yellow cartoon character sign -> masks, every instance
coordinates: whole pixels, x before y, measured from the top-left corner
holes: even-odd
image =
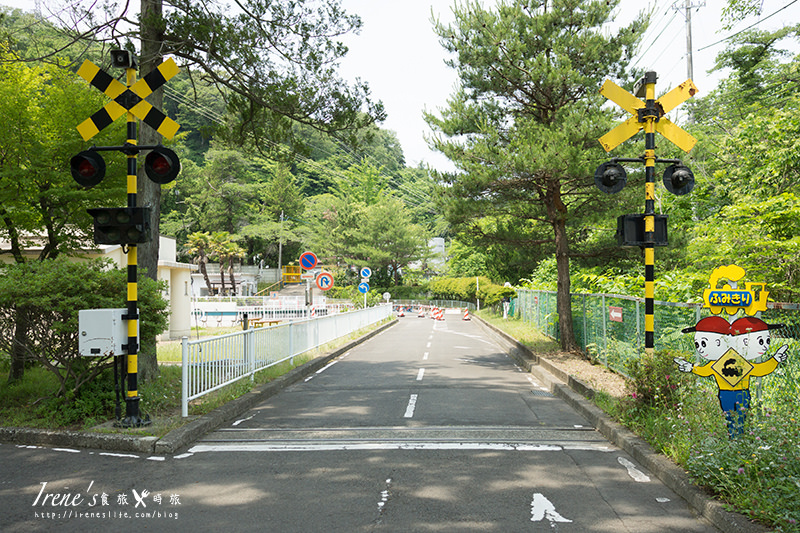
[[[726,418],[729,437],[734,438],[742,433],[747,411],[750,404],[750,378],[770,374],[788,357],[786,344],[779,348],[772,357],[763,362],[756,361],[767,353],[771,340],[769,330],[783,327],[783,324],[768,324],[759,318],[747,316],[736,319],[731,323],[720,315],[702,318],[695,326],[684,329],[684,333],[694,332],[696,352],[706,363],[696,366],[680,357],[674,360],[681,371],[694,373],[700,376],[714,376],[719,392],[720,406]],[[744,270],[734,264],[715,270],[710,279],[711,288],[704,292],[705,306],[718,315],[723,309],[730,315],[734,315],[740,309],[749,315],[766,308],[766,292],[763,284],[748,283],[745,290],[740,291],[735,283],[744,276]],[[721,271],[735,276],[732,286],[727,284],[721,289],[715,288]],[[752,288],[760,288],[759,295],[753,294]]]

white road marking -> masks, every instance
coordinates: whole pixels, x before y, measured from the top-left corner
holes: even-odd
[[[162,456],[151,456],[146,458],[148,459],[146,460],[157,461],[165,461],[166,458]]]
[[[418,395],[416,394],[411,394],[410,397],[405,414],[404,413],[404,418],[412,418],[414,413],[415,408]]]
[[[207,444],[194,445],[185,456],[196,453],[213,452],[257,452],[350,451],[397,450],[458,450],[481,451],[485,450],[500,451],[525,451],[544,452],[569,450],[613,452],[605,446],[537,444],[527,443],[492,442],[443,442],[421,441],[376,441],[370,442],[273,443]]]
[[[423,377],[425,370],[424,368],[420,368],[416,378],[417,381],[421,381],[423,378]]]
[[[80,453],[80,450],[65,448],[51,448],[55,451],[59,451],[73,453]]]
[[[664,497],[660,497],[656,498],[656,501],[660,503],[666,503],[672,501],[668,498]]]
[[[182,453],[184,454],[180,454],[173,457],[175,459],[181,459],[190,457],[194,454],[192,453]]]
[[[128,454],[124,454],[105,452],[101,452],[97,455],[116,457],[129,458],[137,458],[138,460],[139,456],[138,455]]]
[[[551,527],[555,527],[553,523],[558,522],[570,523],[572,520],[564,518],[556,510],[554,505],[541,493],[534,493],[532,502],[531,503],[531,521],[533,522],[542,521],[546,519],[550,522]]]
[[[317,371],[316,371],[315,375],[310,376],[305,378],[304,382],[307,382],[314,378],[316,375],[320,374],[341,360],[349,356],[351,352],[348,352],[336,359]]]
[[[428,342],[426,346],[426,348],[430,348],[431,346],[431,342]]]
[[[637,482],[650,482],[650,477],[639,470],[636,467],[633,463],[622,457],[618,457],[618,462],[627,469],[628,474]]]
[[[237,420],[231,424],[233,425],[231,426],[237,426],[243,422],[244,422],[251,419],[256,415],[255,414],[243,419]]]
[[[429,352],[425,352],[423,355],[423,360],[428,360],[429,354]]]
[[[381,492],[381,499],[378,503],[378,508],[382,513],[384,507],[388,501],[390,493],[389,490],[391,483],[392,479],[386,479],[386,489]]]

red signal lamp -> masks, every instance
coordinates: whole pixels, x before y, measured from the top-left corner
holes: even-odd
[[[70,159],[71,174],[77,183],[84,187],[90,188],[100,183],[104,177],[106,168],[105,161],[99,153],[93,150],[89,150],[81,152]]]
[[[162,185],[173,181],[177,176],[180,171],[180,162],[176,154],[173,150],[160,146],[150,151],[145,158],[144,169],[146,174],[151,181]]]

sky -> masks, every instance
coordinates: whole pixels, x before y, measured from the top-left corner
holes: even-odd
[[[454,170],[452,163],[428,147],[425,137],[433,135],[421,116],[424,110],[434,112],[446,106],[447,98],[456,91],[457,73],[445,65],[447,55],[433,32],[431,18],[435,17],[444,22],[453,21],[452,6],[455,0],[341,0],[346,11],[357,14],[362,18],[363,28],[359,35],[350,35],[343,39],[351,50],[341,63],[340,72],[343,78],[351,81],[358,77],[370,84],[373,98],[383,101],[388,117],[381,127],[395,132],[403,148],[407,166],[426,164],[441,170]],[[687,80],[685,0],[622,0],[612,24],[625,25],[644,8],[654,8],[651,26],[644,34],[639,56],[634,59],[634,66],[656,71],[658,75],[656,89],[659,94]],[[725,38],[755,23],[757,29],[774,30],[786,25],[800,22],[800,0],[764,0],[761,18],[751,17],[728,31],[721,29],[721,11],[727,0],[691,0],[692,42],[694,71],[693,80],[702,95],[712,90],[719,81],[721,74],[712,75],[707,72],[713,65],[716,55],[726,47]],[[35,0],[0,0],[0,4],[29,9],[33,8]],[[41,0],[44,6],[61,6],[65,1]],[[680,124],[680,106],[672,119]],[[481,0],[486,7],[493,5],[496,0]]]

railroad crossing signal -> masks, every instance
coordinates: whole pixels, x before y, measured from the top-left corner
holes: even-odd
[[[150,242],[150,208],[137,206],[137,156],[141,151],[152,150],[145,158],[145,172],[152,181],[159,184],[168,183],[176,178],[181,166],[175,152],[160,145],[142,146],[138,144],[136,118],[140,119],[164,137],[172,139],[180,126],[144,99],[179,72],[173,59],[168,60],[136,82],[136,60],[127,50],[112,50],[112,65],[126,69],[126,86],[88,60],[84,62],[78,72],[80,76],[109,97],[111,101],[76,127],[84,140],[88,140],[122,115],[127,115],[127,137],[124,146],[94,147],[73,157],[70,162],[73,177],[81,186],[90,187],[99,184],[106,168],[99,151],[122,151],[127,157],[127,207],[88,209],[93,218],[95,242],[99,244],[121,244],[128,257],[128,283],[127,312],[121,318],[127,322],[128,336],[124,367],[127,378],[126,395],[126,417],[121,420],[117,410],[118,423],[123,427],[140,427],[151,423],[149,416],[141,417],[139,410],[138,381],[139,320],[138,301],[138,259],[137,244]]]
[[[690,151],[698,141],[663,115],[699,91],[690,79],[656,100],[655,95],[656,72],[648,71],[636,84],[635,95],[626,91],[611,81],[607,79],[599,92],[619,105],[632,116],[599,139],[602,146],[608,152],[643,129],[645,130],[645,155],[640,158],[615,158],[599,166],[594,177],[597,187],[604,192],[611,194],[618,192],[625,186],[626,178],[625,171],[620,162],[637,162],[645,164],[645,209],[643,214],[629,214],[620,216],[617,221],[617,239],[621,246],[640,246],[644,249],[645,273],[645,352],[652,355],[654,351],[654,269],[654,247],[667,245],[667,215],[655,214],[655,185],[654,172],[655,162],[672,163],[663,176],[664,183],[669,192],[678,195],[688,194],[694,186],[694,177],[690,169],[679,160],[669,160],[657,159],[655,153],[655,132],[659,133],[686,152]]]
[[[79,184],[85,187],[92,187],[100,183],[105,175],[106,166],[103,158],[95,150],[88,150],[79,153],[71,159],[70,163],[72,176]]]
[[[101,109],[76,127],[85,141],[91,138],[128,111],[168,139],[172,139],[180,126],[144,99],[179,72],[179,68],[171,57],[128,88],[89,60],[85,60],[77,72],[81,77],[112,99]]]
[[[654,105],[649,108],[644,102],[610,80],[606,80],[600,90],[602,95],[616,103],[626,111],[633,115],[627,120],[603,136],[598,140],[607,153],[643,129],[648,119],[655,121],[655,130],[684,151],[689,152],[698,140],[663,116],[699,91],[690,79],[686,81],[659,99],[654,101]]]

